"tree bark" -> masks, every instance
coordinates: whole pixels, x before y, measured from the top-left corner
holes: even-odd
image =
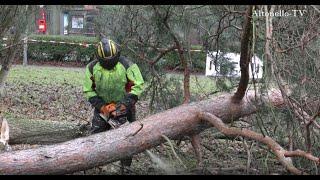
[[[41,120],[35,120],[19,119],[7,118],[10,130],[10,135],[9,144],[51,144],[63,142],[79,137],[85,132],[80,127],[74,123],[66,122],[56,122]]]
[[[255,113],[259,107],[257,102],[251,101],[255,98],[254,91],[248,91],[247,96],[240,103],[234,104],[231,100],[232,94],[224,94],[209,100],[186,104],[148,117],[140,121],[137,121],[120,128],[104,132],[58,144],[46,146],[35,149],[1,153],[0,159],[0,174],[66,174],[91,168],[113,162],[139,153],[156,146],[164,142],[163,134],[171,139],[181,138],[182,136],[196,134],[211,126],[207,123],[202,124],[201,120],[198,116],[199,112],[208,112],[222,119],[223,122],[227,123],[240,117]],[[283,105],[283,100],[279,91],[274,91],[269,93],[269,98],[262,98],[263,103],[271,104],[278,107]]]

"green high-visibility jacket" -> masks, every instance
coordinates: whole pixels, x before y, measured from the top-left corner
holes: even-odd
[[[86,68],[85,74],[85,78],[83,86],[83,91],[86,98],[93,106],[99,109],[106,103],[114,102],[116,103],[120,101],[129,93],[137,96],[138,97],[140,96],[143,90],[144,81],[138,66],[126,58],[120,55],[119,61],[116,65],[112,70],[108,70],[102,67],[98,61],[94,61],[88,64]],[[133,84],[131,88],[130,92],[126,92],[125,86],[129,81]]]

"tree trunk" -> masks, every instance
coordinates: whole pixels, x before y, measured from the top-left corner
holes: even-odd
[[[184,98],[183,103],[186,104],[190,102],[190,96],[191,98],[190,89],[190,69],[188,64],[189,64],[184,55],[183,51],[184,51],[180,44],[177,43],[179,58],[184,70],[184,77],[183,81],[184,93]]]
[[[270,79],[274,73],[274,71],[272,65],[271,58],[271,53],[269,48],[271,44],[270,43],[272,36],[272,30],[273,32],[272,25],[272,16],[266,16],[266,29],[265,40],[266,38],[265,44],[266,62],[266,66],[264,69],[265,74],[264,77],[266,77]],[[275,6],[271,4],[270,11],[268,11],[268,5],[264,5],[265,13],[274,13],[274,10]]]
[[[180,138],[185,135],[191,135],[196,134],[209,127],[209,123],[202,123],[198,116],[199,112],[207,112],[213,114],[222,119],[223,122],[227,123],[240,117],[248,115],[256,112],[258,107],[253,101],[255,96],[253,91],[248,91],[247,96],[239,103],[235,104],[231,102],[232,94],[224,94],[209,100],[187,104],[150,116],[140,121],[137,121],[120,128],[92,135],[88,137],[80,138],[59,144],[46,146],[34,149],[2,153],[0,157],[0,174],[66,174],[91,168],[113,162],[139,153],[156,146],[164,142],[163,135],[173,139]],[[275,106],[283,106],[283,100],[279,91],[274,91],[270,93],[269,98],[263,98],[264,103],[271,104]],[[142,129],[140,123],[143,124]]]
[[[10,130],[10,135],[9,144],[51,144],[63,142],[79,137],[83,134],[83,130],[80,129],[80,126],[78,126],[74,123],[66,122],[56,122],[41,120],[35,120],[19,119],[7,118]]]
[[[240,81],[236,92],[232,98],[233,102],[236,103],[240,102],[244,96],[247,89],[248,84],[249,80],[249,64],[251,60],[251,56],[250,52],[251,48],[252,30],[252,26],[251,22],[252,16],[252,6],[250,5],[247,10],[246,13],[246,17],[243,30],[241,41],[240,65],[241,73]]]
[[[11,63],[14,59],[18,50],[17,46],[16,45],[20,38],[21,33],[20,35],[19,31],[18,34],[14,28],[14,33],[15,33],[12,39],[13,40],[8,39],[8,46],[10,46],[6,52],[5,51],[5,56],[2,61],[0,73],[0,99],[5,93],[5,89],[4,87],[6,79],[9,73],[9,68],[10,70]]]
[[[0,78],[0,97],[3,97],[5,93],[5,82],[9,73],[10,65],[11,62],[13,61],[17,51],[17,48],[13,47],[10,47],[8,50],[7,54],[4,58],[2,65],[1,63]]]
[[[27,35],[24,39],[23,54],[23,66],[27,66],[28,64],[28,58],[26,57],[28,57],[27,53],[28,49],[28,42],[27,44],[28,40],[28,38]]]
[[[2,65],[2,67],[0,71],[0,97],[3,97],[5,92],[5,87],[4,89],[5,81],[9,73],[9,69],[8,66],[4,65]]]

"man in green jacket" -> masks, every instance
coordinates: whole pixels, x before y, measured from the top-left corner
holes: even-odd
[[[99,133],[111,129],[111,126],[99,115],[101,114],[107,117],[112,116],[117,117],[118,113],[123,111],[129,122],[135,121],[135,104],[137,101],[143,90],[144,81],[142,77],[141,73],[137,64],[133,63],[128,59],[120,55],[120,49],[114,41],[106,38],[102,38],[97,47],[96,55],[97,59],[88,64],[86,68],[85,77],[83,88],[84,95],[94,108],[94,116],[92,120],[91,133]],[[121,160],[122,172],[130,166],[133,158],[131,158]]]

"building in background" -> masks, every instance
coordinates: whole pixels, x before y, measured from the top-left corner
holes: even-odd
[[[43,8],[45,12],[46,18],[46,30],[45,34],[52,35],[78,35],[91,36],[95,36],[94,25],[94,17],[98,14],[99,10],[96,5],[44,5]],[[41,9],[39,6],[39,13],[35,13],[35,23],[41,18]],[[34,24],[36,28],[32,30],[37,34],[40,34],[37,23]]]
[[[219,51],[217,57],[217,52],[210,51],[207,53],[206,62],[206,70],[205,75],[208,76],[218,77],[222,76],[229,77],[239,77],[241,76],[240,65],[240,53],[229,53],[231,52],[224,53]],[[263,75],[263,63],[261,59],[255,55],[256,56],[253,56],[250,63],[249,64],[249,76],[250,78],[261,79]]]

